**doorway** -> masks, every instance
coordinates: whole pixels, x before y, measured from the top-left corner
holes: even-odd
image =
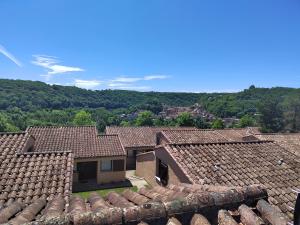
[[[77,164],[78,176],[79,182],[81,182],[85,183],[91,181],[95,181],[96,183],[97,177],[97,161],[93,161],[89,162],[78,162]]]

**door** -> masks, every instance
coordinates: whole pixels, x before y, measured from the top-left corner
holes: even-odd
[[[89,162],[81,162],[77,163],[78,177],[79,181],[82,182],[86,182],[91,180],[95,180],[96,182],[97,176],[97,161],[93,161]]]

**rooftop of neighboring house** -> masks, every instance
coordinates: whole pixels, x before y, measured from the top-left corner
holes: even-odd
[[[251,137],[255,138],[254,135],[256,134],[260,134],[260,132],[258,128],[256,127],[249,127],[245,128],[233,128],[221,129],[215,130],[226,139],[229,141],[242,141],[246,138],[245,137],[253,136]]]
[[[296,199],[296,195],[295,190],[300,190],[300,164],[299,159],[296,159],[294,155],[275,143],[268,141],[257,141],[255,142],[235,142],[213,143],[185,144],[171,144],[158,147],[155,152],[157,157],[165,153],[169,154],[185,175],[192,183],[207,185],[213,185],[236,186],[242,187],[255,184],[261,185],[268,190],[269,198],[270,203],[278,207],[292,219],[293,211]]]
[[[114,156],[125,155],[125,151],[117,135],[98,135],[97,127],[93,126],[66,126],[62,127],[52,126],[34,126],[29,128],[25,131],[35,138],[34,147],[33,152],[58,152],[71,151],[74,155],[75,158],[102,157],[105,156]]]
[[[106,134],[115,134],[119,135],[121,142],[125,148],[140,148],[140,147],[153,149],[156,145],[156,134],[161,131],[166,130],[179,130],[183,129],[194,130],[197,128],[191,127],[145,127],[147,126],[141,127],[125,127],[113,126],[110,126],[106,127]]]
[[[121,143],[120,139],[119,139],[118,135],[112,134],[106,134],[102,135],[99,135],[98,137],[100,145],[99,144],[99,149],[97,152],[96,156],[101,156],[105,157],[110,156],[125,156],[126,154],[126,152],[124,148]]]
[[[300,156],[300,133],[274,133],[270,134],[260,134],[254,135],[261,140],[272,140],[292,153],[298,156]]]
[[[38,199],[26,208],[18,203],[12,203],[0,211],[0,223],[7,222],[11,224],[20,224],[33,222],[28,224],[49,224],[81,225],[86,224],[103,225],[122,224],[127,225],[131,224],[146,225],[161,225],[165,224],[172,225],[201,225],[213,225],[218,224],[235,225],[239,224],[244,225],[269,224],[283,225],[288,223],[288,219],[284,214],[273,207],[266,201],[267,197],[266,190],[258,186],[250,186],[242,188],[201,185],[194,185],[183,184],[179,185],[170,185],[166,188],[160,187],[155,187],[151,189],[142,188],[137,192],[133,192],[128,189],[121,193],[111,192],[104,198],[100,197],[96,192],[90,194],[89,199],[84,199],[78,196],[73,196],[70,201],[70,205],[66,205],[63,199],[58,197],[47,203],[42,199]]]
[[[161,131],[158,135],[158,139],[162,138],[168,143],[190,143],[188,144],[197,143],[214,143],[221,142],[244,141],[258,141],[259,139],[254,136],[249,128],[242,128],[240,129],[178,129],[174,130],[170,129]]]

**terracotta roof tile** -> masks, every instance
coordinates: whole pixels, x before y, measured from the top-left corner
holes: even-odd
[[[207,143],[230,142],[234,141],[237,142],[247,141],[245,142],[254,141],[260,140],[254,136],[252,132],[254,132],[251,128],[231,129],[181,129],[174,129],[164,130],[158,135],[158,139],[164,137],[169,143],[178,144],[182,144]]]
[[[254,184],[262,185],[268,189],[271,202],[292,217],[293,212],[292,208],[287,207],[286,204],[295,205],[296,193],[291,189],[300,187],[300,162],[290,153],[278,145],[272,142],[253,142],[249,143],[243,142],[231,142],[232,143],[196,144],[174,144],[163,147],[173,158],[182,169],[186,176],[193,182],[201,184],[216,185],[246,186]],[[163,149],[160,147],[157,153]]]
[[[118,135],[113,135],[113,134],[111,135],[100,135],[98,136],[99,140],[100,143],[98,152],[96,156],[122,156],[126,155],[126,153],[124,147],[123,147],[119,138]]]
[[[161,188],[147,189],[147,192],[152,193],[156,196],[163,192],[166,198],[157,200],[140,193],[136,193],[126,190],[120,195],[114,192],[110,193],[107,198],[110,202],[105,202],[103,198],[96,193],[92,193],[90,197],[87,201],[78,196],[72,197],[68,210],[64,211],[64,201],[60,196],[47,203],[43,198],[36,199],[33,203],[26,207],[19,203],[15,202],[0,211],[0,222],[8,222],[12,224],[22,224],[32,221],[34,222],[29,224],[71,224],[75,225],[88,224],[110,225],[115,224],[171,224],[182,225],[217,224],[217,219],[222,224],[247,224],[251,225],[258,224],[257,221],[262,221],[272,224],[287,224],[287,219],[282,212],[278,211],[263,199],[267,198],[266,190],[258,186],[251,186],[242,188],[217,186],[181,184],[183,185],[171,185],[165,188]],[[177,192],[177,197],[173,194]]]
[[[63,127],[28,127],[27,132],[35,138],[34,147],[34,152],[58,152],[71,151],[74,155],[75,158],[95,157],[125,155],[125,151],[122,146],[118,137],[114,135],[102,135],[98,136],[98,132],[95,126],[67,126]]]
[[[292,153],[298,156],[300,156],[300,133],[286,134],[277,133],[275,134],[260,134],[254,135],[261,140],[272,140]]]
[[[217,132],[213,130],[164,130],[166,131],[162,131],[160,135],[164,136],[168,141],[170,143],[178,143],[176,144],[185,143],[191,143],[189,144],[196,143],[200,143],[221,142],[225,142],[228,140],[225,138]]]
[[[17,201],[29,204],[40,198],[44,198],[47,200],[51,200],[56,195],[61,195],[68,201],[71,190],[73,159],[72,153],[68,152],[53,152],[49,153],[45,152],[41,153],[19,153],[25,151],[30,141],[28,134],[21,133],[17,134],[4,134],[0,135],[0,204],[0,208],[10,204],[15,201]]]
[[[118,134],[122,143],[125,148],[128,148],[133,147],[131,148],[140,147],[145,147],[154,148],[156,145],[156,134],[159,132],[166,130],[194,130],[197,128],[191,127],[126,127],[113,126],[109,127],[106,127],[106,133],[109,134]]]

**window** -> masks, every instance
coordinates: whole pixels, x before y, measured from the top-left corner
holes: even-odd
[[[124,171],[124,160],[113,160],[113,171]]]
[[[33,150],[33,147],[31,147],[26,151],[29,152],[33,152],[34,148]]]
[[[110,160],[102,160],[101,163],[101,171],[112,171],[112,161]]]

